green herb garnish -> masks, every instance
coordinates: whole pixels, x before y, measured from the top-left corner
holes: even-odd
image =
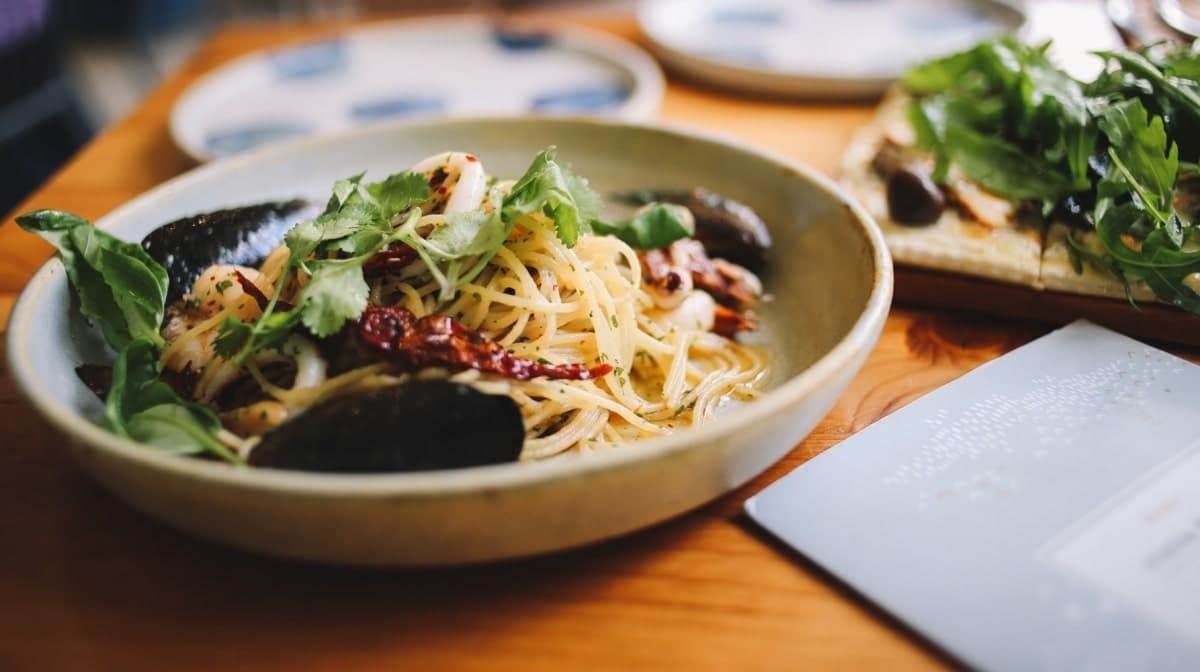
[[[1093,204],[1084,217],[1104,247],[1101,255],[1070,238],[1073,264],[1085,261],[1110,272],[1130,291],[1129,278],[1140,278],[1163,300],[1200,315],[1200,244],[1200,196],[1195,183],[1185,186],[1180,177],[1194,172],[1200,156],[1200,50],[1155,45],[1138,51],[1102,52],[1106,70],[1092,82],[1079,82],[1054,66],[1047,57],[1047,45],[1026,46],[1008,38],[979,44],[970,50],[915,67],[904,76],[903,85],[915,97],[907,113],[920,145],[936,158],[935,180],[943,180],[952,166],[988,190],[1015,201],[1035,202],[1047,216],[1062,209],[1065,202]]]
[[[685,207],[674,204],[655,203],[628,220],[610,224],[597,220],[591,222],[595,234],[615,236],[631,246],[640,249],[652,249],[664,247],[679,239],[688,238],[694,235],[694,222]]]
[[[69,281],[79,300],[82,314],[96,320],[109,344],[119,350],[135,339],[145,339],[157,346],[162,344],[159,328],[163,318],[168,282],[166,271],[137,244],[124,242],[92,226],[84,219],[73,214],[52,210],[40,210],[17,216],[17,223],[25,230],[40,235],[58,248],[58,256],[66,269]]]

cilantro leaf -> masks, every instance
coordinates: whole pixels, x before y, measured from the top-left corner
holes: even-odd
[[[598,234],[615,236],[633,247],[641,249],[652,249],[664,247],[679,239],[691,237],[694,233],[694,220],[683,206],[671,204],[657,203],[640,212],[632,219],[611,224],[597,220],[592,222],[593,231]]]
[[[603,207],[603,202],[601,198],[591,187],[587,179],[567,171],[566,176],[567,187],[576,204],[579,220],[586,225],[599,217]]]
[[[298,302],[302,322],[315,335],[322,338],[332,335],[341,329],[345,321],[357,318],[366,308],[369,290],[362,271],[362,265],[367,259],[361,257],[342,260],[319,261],[312,276],[302,292]]]
[[[332,212],[323,214],[314,219],[302,222],[294,226],[285,236],[285,242],[289,249],[293,259],[301,262],[319,249],[323,243],[338,241],[358,232],[365,226],[369,226],[372,220],[352,213]]]
[[[513,187],[504,201],[501,211],[502,219],[510,230],[520,216],[542,211],[553,220],[558,238],[569,247],[573,247],[581,232],[585,231],[588,224],[581,209],[581,199],[585,211],[595,208],[598,201],[584,180],[573,179],[571,172],[555,162],[555,148],[551,146],[537,155],[526,172]]]
[[[236,317],[228,317],[220,326],[213,344],[215,353],[240,365],[249,355],[262,350],[278,347],[301,322],[300,310],[292,309],[285,311],[272,310],[252,323],[246,323]]]
[[[82,313],[96,320],[110,345],[119,350],[133,339],[144,338],[157,345],[163,343],[159,331],[165,310],[165,302],[169,280],[164,268],[150,257],[140,245],[125,242],[92,226],[83,218],[67,213],[51,210],[40,210],[20,215],[16,221],[25,230],[40,235],[58,248],[58,256],[66,268],[69,280],[79,300]]]
[[[340,210],[352,197],[358,193],[360,183],[365,174],[365,171],[354,176],[336,181],[332,189],[332,193],[326,208],[326,213],[331,213]]]
[[[446,223],[436,229],[425,239],[427,249],[440,259],[453,260],[471,256],[484,254],[495,250],[503,243],[508,233],[498,213],[488,213],[482,210],[460,213],[453,213],[446,216]]]
[[[385,218],[389,218],[395,214],[405,211],[430,199],[431,195],[428,182],[425,176],[419,173],[411,172],[404,172],[389,176],[380,182],[367,184],[365,190],[378,206]]]

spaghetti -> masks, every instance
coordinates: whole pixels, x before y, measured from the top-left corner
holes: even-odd
[[[722,311],[731,312],[690,281],[666,288],[648,275],[648,249],[637,249],[620,236],[583,232],[568,245],[550,206],[514,214],[494,250],[476,251],[449,262],[435,254],[434,231],[499,215],[520,183],[491,181],[473,155],[446,152],[416,164],[411,172],[423,176],[430,186],[429,198],[391,218],[397,241],[363,264],[368,306],[357,324],[349,321],[343,329],[363,333],[365,316],[380,307],[402,311],[416,320],[436,315],[485,346],[495,356],[537,364],[530,370],[576,372],[570,375],[503,375],[495,368],[456,365],[404,366],[359,340],[365,359],[336,372],[326,348],[298,329],[275,347],[264,348],[239,361],[216,354],[223,327],[232,320],[254,324],[273,308],[302,305],[315,274],[290,260],[295,252],[283,244],[256,269],[217,265],[204,272],[184,301],[171,310],[160,360],[167,369],[194,373],[193,398],[214,405],[234,381],[250,379],[256,394],[223,410],[221,417],[234,448],[245,454],[262,434],[322,400],[384,387],[415,377],[445,377],[512,398],[520,408],[526,434],[521,460],[534,460],[568,452],[586,452],[659,435],[706,421],[728,401],[753,399],[768,364],[763,351],[716,332]],[[675,267],[685,268],[704,255],[682,239],[654,250]],[[762,289],[750,272],[725,262],[721,268],[736,270],[757,295]],[[269,371],[282,365],[295,375],[274,378]],[[746,317],[739,328],[754,326]],[[457,283],[446,291],[451,275]]]

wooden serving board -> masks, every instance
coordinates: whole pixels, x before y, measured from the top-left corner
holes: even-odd
[[[1195,346],[1200,346],[1200,317],[1166,305],[1140,302],[1135,306],[1124,300],[1042,290],[981,278],[902,265],[896,265],[894,300],[912,305],[949,308],[1004,317],[1023,319],[1046,324],[1061,325],[1083,318],[1141,340]]]

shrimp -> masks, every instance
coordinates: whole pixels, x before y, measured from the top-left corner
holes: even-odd
[[[438,205],[443,205],[442,213],[447,214],[465,212],[479,209],[487,192],[487,177],[482,164],[474,155],[461,152],[444,152],[429,157],[418,162],[410,169],[414,172],[423,173],[429,181],[434,193],[432,211],[437,209]]]
[[[240,266],[219,264],[211,266],[200,275],[185,298],[185,304],[192,308],[179,312],[172,311],[161,333],[169,345],[182,337],[188,338],[180,346],[167,349],[168,355],[163,363],[166,368],[178,371],[203,371],[215,357],[213,344],[219,324],[214,324],[200,333],[188,334],[193,326],[222,314],[234,316],[244,321],[252,321],[262,314],[254,297],[246,293],[237,277],[239,273],[269,295],[274,289],[257,270]]]

